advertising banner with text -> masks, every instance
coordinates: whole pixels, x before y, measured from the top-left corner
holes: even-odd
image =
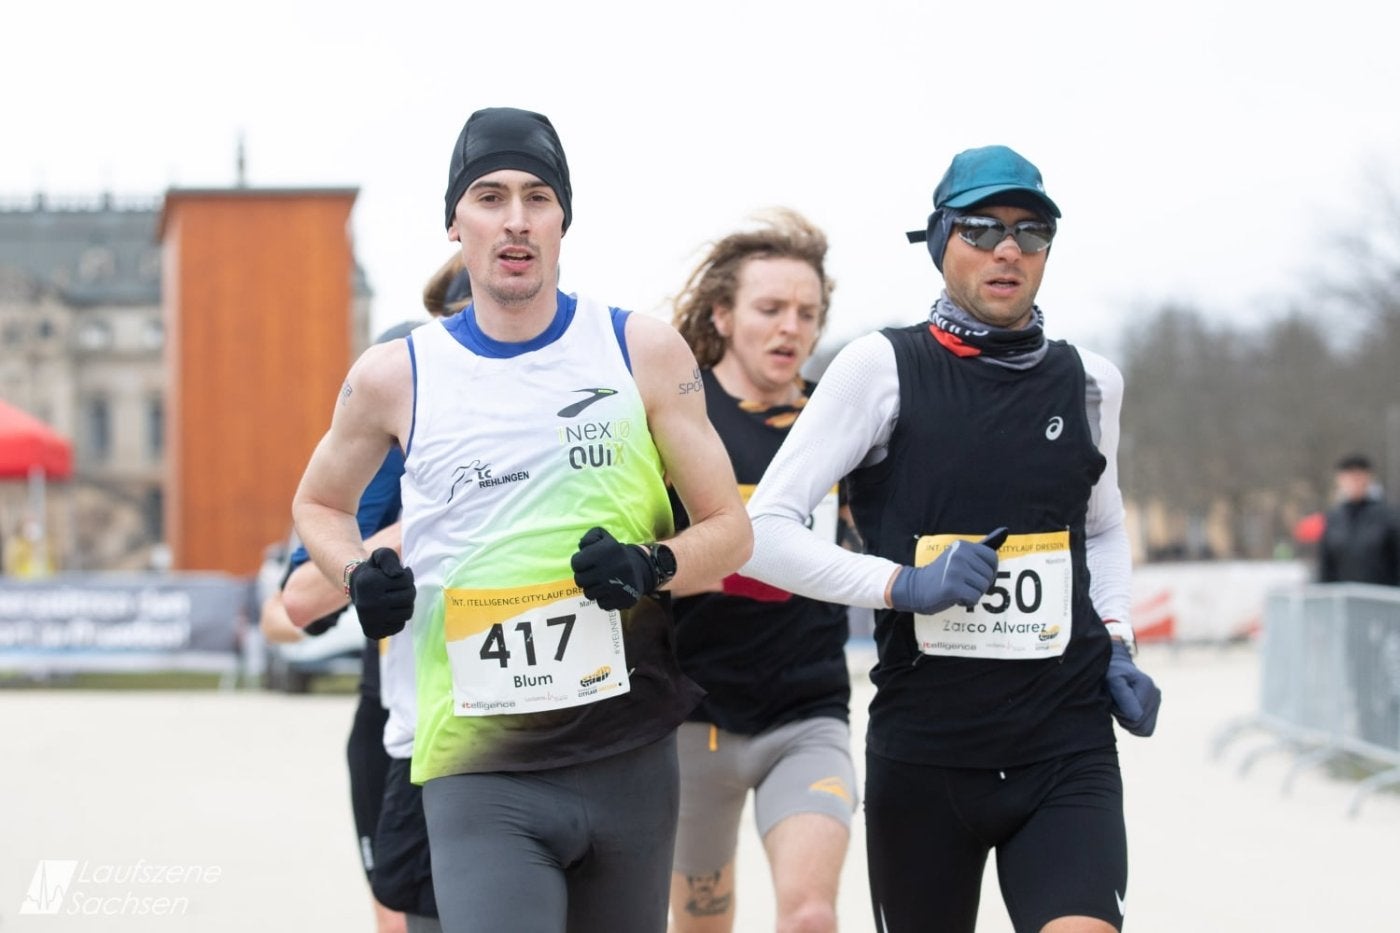
[[[0,671],[41,673],[70,671],[227,670],[237,665],[240,632],[248,624],[250,581],[217,573],[193,574],[61,574],[39,580],[0,579]]]

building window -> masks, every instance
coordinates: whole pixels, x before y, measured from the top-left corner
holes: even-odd
[[[145,319],[142,328],[141,339],[145,348],[152,350],[160,349],[164,342],[164,332],[163,321],[157,317]]]
[[[151,460],[158,461],[162,458],[165,446],[165,430],[163,397],[154,397],[148,400],[147,409],[147,451]]]
[[[164,537],[164,522],[163,493],[161,489],[155,488],[147,492],[144,512],[147,536],[154,541],[162,541]]]
[[[94,462],[104,462],[109,458],[111,451],[111,416],[109,400],[104,397],[96,396],[88,399],[85,406],[86,445],[89,455]]]
[[[88,351],[101,351],[110,348],[113,338],[112,328],[109,323],[103,320],[94,319],[85,321],[79,326],[77,333],[77,342],[80,349]]]
[[[87,249],[82,255],[79,262],[79,276],[82,281],[89,282],[100,279],[110,278],[115,270],[115,257],[113,252],[109,247],[95,246]]]
[[[160,275],[160,251],[154,249],[143,253],[139,261],[138,272],[141,279],[148,281],[159,281]]]

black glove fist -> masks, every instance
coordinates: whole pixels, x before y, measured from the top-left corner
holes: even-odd
[[[348,580],[350,600],[356,609],[363,633],[370,639],[380,639],[401,632],[413,613],[416,592],[413,570],[401,566],[397,552],[391,548],[379,548],[374,551],[368,559],[354,568]]]
[[[312,637],[319,636],[328,631],[337,624],[346,607],[342,606],[338,609],[307,624],[302,630],[304,635]]]
[[[578,551],[570,558],[576,584],[581,587],[586,598],[597,601],[598,605],[605,610],[621,610],[635,605],[640,598],[655,589],[655,575],[645,550],[639,546],[622,544],[601,527],[593,527],[580,538]]]

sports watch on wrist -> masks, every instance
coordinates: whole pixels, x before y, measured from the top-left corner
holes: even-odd
[[[671,549],[666,545],[653,542],[646,545],[649,555],[650,564],[655,578],[655,588],[659,590],[672,580],[677,571],[677,562]]]

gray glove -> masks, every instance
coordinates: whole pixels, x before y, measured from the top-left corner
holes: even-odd
[[[1137,736],[1151,736],[1154,730],[1161,701],[1161,691],[1149,675],[1137,668],[1126,645],[1115,639],[1111,644],[1111,654],[1106,677],[1106,686],[1111,699],[1113,715],[1124,729]]]
[[[998,562],[996,550],[1006,539],[1007,528],[999,528],[979,542],[957,541],[930,564],[918,568],[904,567],[895,579],[891,591],[891,606],[898,611],[930,615],[947,609],[954,605],[972,606],[986,593],[995,579]]]

